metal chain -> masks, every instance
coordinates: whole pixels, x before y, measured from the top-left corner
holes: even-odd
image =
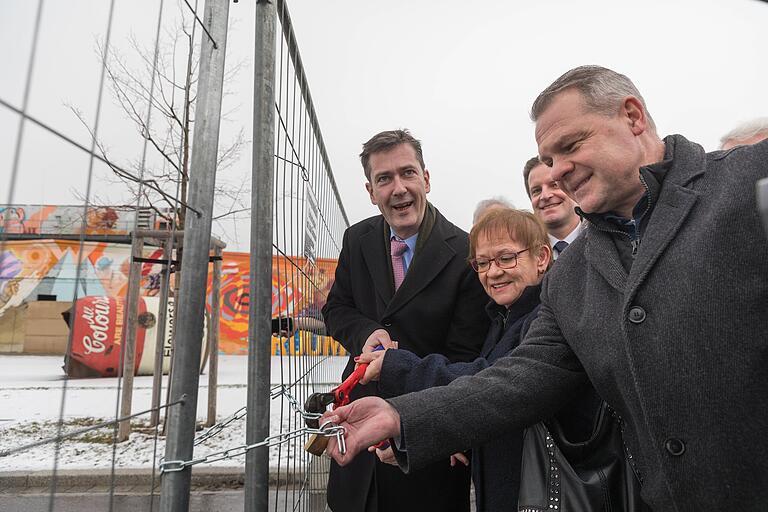
[[[279,396],[283,395],[295,412],[302,416],[304,420],[311,419],[319,420],[323,413],[313,413],[305,411],[303,407],[299,404],[297,400],[288,390],[290,386],[281,385],[273,388],[270,395],[271,399],[277,398]]]
[[[194,440],[194,447],[213,437],[218,434],[235,421],[242,419],[246,414],[246,407],[244,406],[229,417],[215,424]]]
[[[345,428],[327,421],[317,429],[305,427],[295,430],[270,436],[259,442],[248,445],[243,445],[212,453],[205,456],[187,461],[176,460],[162,461],[159,465],[161,474],[182,471],[186,468],[194,465],[211,463],[244,455],[249,451],[256,448],[274,446],[291,441],[296,438],[306,435],[314,434],[329,437],[336,437],[340,453],[346,454],[345,433]]]
[[[194,447],[217,435],[234,422],[240,420],[246,416],[247,410],[246,406],[244,406],[228,417],[212,426],[194,440]],[[282,385],[272,387],[270,398],[274,399],[280,396],[284,396],[294,411],[300,415],[305,420],[319,420],[323,414],[319,413],[313,413],[305,411],[300,405],[296,398],[287,389],[291,386]]]

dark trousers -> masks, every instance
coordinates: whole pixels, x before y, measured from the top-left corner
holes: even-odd
[[[381,463],[375,455],[363,451],[346,467],[340,467],[332,460],[328,488],[328,504],[333,512],[424,512],[428,511],[469,512],[470,469],[462,464],[451,468],[449,459],[405,475],[398,467]]]

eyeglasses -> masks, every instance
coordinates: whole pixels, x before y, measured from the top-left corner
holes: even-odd
[[[471,267],[478,273],[486,273],[490,268],[492,262],[495,262],[498,268],[503,269],[511,269],[517,267],[518,256],[530,248],[526,248],[516,253],[503,253],[494,258],[488,259],[472,259],[470,262]]]

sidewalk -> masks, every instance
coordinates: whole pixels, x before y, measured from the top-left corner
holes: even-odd
[[[154,474],[154,502],[150,505],[153,477],[151,468],[130,469],[116,468],[115,473],[115,486],[111,485],[111,469],[85,470],[64,470],[57,473],[56,483],[55,510],[59,512],[100,512],[108,509],[111,498],[113,512],[135,512],[159,508],[160,475]],[[244,467],[223,467],[195,466],[192,472],[190,496],[190,512],[218,512],[222,510],[242,510],[244,497]],[[0,511],[27,512],[48,512],[51,493],[51,471],[18,471],[0,473]],[[270,509],[287,509],[287,504],[295,504],[300,501],[304,510],[320,512],[326,510],[325,497],[325,478],[316,478],[326,471],[329,463],[325,458],[316,460],[319,464],[315,478],[304,479],[304,474],[287,475],[276,472],[270,473]]]

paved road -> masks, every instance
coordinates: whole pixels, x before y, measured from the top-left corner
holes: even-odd
[[[244,492],[240,490],[221,490],[219,491],[194,491],[190,497],[189,512],[206,512],[239,511],[244,510]],[[57,495],[53,510],[57,512],[105,512],[109,510],[110,493],[83,493],[69,492]],[[49,512],[50,496],[47,489],[38,489],[18,494],[0,494],[0,512]],[[159,511],[159,498],[155,497],[154,504],[150,507],[150,499],[146,494],[126,493],[117,493],[113,498],[112,512],[144,512],[152,510]],[[272,490],[270,494],[270,510],[296,510],[316,512],[326,511],[324,495],[315,496],[309,500],[305,500],[299,509],[287,505],[293,503],[289,494]]]

